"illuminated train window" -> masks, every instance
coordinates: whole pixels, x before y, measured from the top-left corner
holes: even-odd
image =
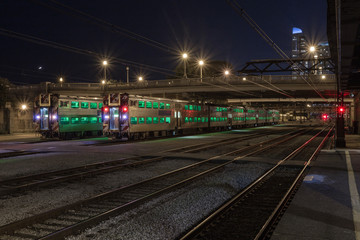
[[[156,124],[160,123],[159,122],[159,118],[158,117],[154,117],[153,119],[153,123]]]
[[[161,102],[160,103],[160,109],[164,109],[165,108],[165,104]]]
[[[63,124],[69,124],[69,117],[61,117],[60,119],[60,123]]]
[[[87,102],[81,102],[81,108],[86,109],[90,108],[89,107],[89,103]]]
[[[193,108],[194,110],[193,105],[189,105],[189,110],[193,110]]]
[[[185,110],[188,110],[189,108],[189,106],[187,105],[185,105]]]
[[[93,123],[91,124],[97,123],[98,120],[97,117],[90,117],[90,123]]]
[[[146,124],[151,124],[152,122],[152,117],[147,117],[146,120]]]
[[[144,124],[145,122],[145,118],[143,117],[139,117],[139,124]]]
[[[146,108],[152,108],[152,102],[147,101],[146,104]]]
[[[84,124],[88,123],[89,121],[88,117],[81,117],[80,120],[81,123]]]
[[[170,117],[166,117],[165,121],[166,123],[170,123],[171,119]],[[169,105],[170,105],[170,104],[169,103]]]
[[[168,102],[166,105],[166,109],[170,109],[170,104]]]
[[[188,123],[189,122],[189,118],[187,117],[185,117],[185,123]]]
[[[201,106],[198,106],[198,111],[201,111]]]
[[[145,106],[145,102],[143,101],[139,101],[139,103],[138,107],[140,108],[144,108]]]
[[[74,124],[78,124],[79,122],[79,118],[78,117],[75,117],[71,118],[71,123]]]
[[[97,109],[97,103],[90,103],[90,109]]]
[[[164,123],[165,122],[165,118],[164,117],[160,117],[160,123]]]
[[[100,110],[103,106],[103,103],[99,103],[99,108]]]
[[[153,108],[156,109],[160,108],[159,107],[159,103],[158,102],[154,102],[153,104]]]
[[[60,107],[69,107],[69,101],[60,101]]]
[[[79,108],[79,102],[73,101],[71,103],[71,108]]]
[[[193,118],[191,116],[189,119],[189,122],[193,122]]]
[[[133,124],[137,124],[137,117],[131,117],[130,119],[130,123]]]

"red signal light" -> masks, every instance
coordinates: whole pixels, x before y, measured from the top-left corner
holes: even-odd
[[[327,120],[329,116],[327,114],[323,114],[322,117],[323,120]]]
[[[109,108],[107,107],[105,107],[103,108],[105,113],[108,112],[109,112]]]
[[[338,110],[340,113],[344,113],[345,112],[345,108],[341,106],[341,107],[338,108]]]
[[[129,107],[126,106],[122,107],[122,112],[128,112],[128,108]]]

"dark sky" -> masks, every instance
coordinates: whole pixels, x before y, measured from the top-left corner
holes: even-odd
[[[223,0],[155,0],[151,1],[139,0],[59,0],[59,2],[123,28],[167,45],[180,51],[185,48],[191,52],[190,57],[195,58],[203,57],[207,60],[228,60],[237,71],[244,63],[253,59],[261,59],[278,58],[274,50]],[[112,31],[103,26],[96,25],[85,20],[77,14],[70,15],[70,11],[60,11],[58,6],[50,2],[51,8],[40,4],[51,1],[37,0],[1,0],[0,5],[0,28],[32,36],[101,54],[109,59],[108,76],[115,80],[126,81],[126,66],[113,62],[110,58],[120,58],[172,71],[179,62],[179,56],[174,52],[166,52],[139,42]],[[103,75],[100,58],[70,52],[6,36],[0,34],[0,77],[5,77],[14,83],[27,84],[48,81],[55,82],[60,74],[69,82],[99,82]],[[257,23],[286,53],[290,53],[292,27],[300,27],[308,37],[314,41],[326,40],[326,0],[238,0],[240,4]],[[130,77],[132,81],[140,73],[145,75],[147,79],[165,79],[164,74],[143,69],[132,67]]]

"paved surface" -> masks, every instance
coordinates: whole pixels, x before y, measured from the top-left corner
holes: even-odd
[[[353,239],[360,240],[360,205],[359,201],[360,183],[360,135],[346,135],[346,148],[333,150],[323,150],[318,157],[313,163],[310,171],[292,202],[275,230],[271,239],[274,240],[282,240],[293,239],[308,240],[313,239],[342,240]]]

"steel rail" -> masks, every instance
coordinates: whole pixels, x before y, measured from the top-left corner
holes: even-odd
[[[205,166],[205,163],[211,166],[204,170],[200,168],[200,172],[180,180],[180,181],[146,194],[137,199],[133,199],[121,205],[111,209],[108,209],[104,212],[90,217],[86,220],[73,224],[73,226],[63,226],[63,228],[53,233],[44,236],[39,239],[55,239],[62,238],[67,235],[76,233],[79,229],[83,229],[110,217],[118,214],[141,203],[166,192],[179,187],[209,173],[213,172],[229,164],[239,160],[239,157],[235,158],[224,163],[213,162],[213,160],[236,152],[246,151],[254,146],[250,146],[224,154],[219,155],[185,167],[136,183],[98,195],[94,197],[52,210],[21,220],[5,225],[0,227],[0,234],[14,234],[14,232],[37,224],[43,223],[47,220],[56,218],[56,217],[85,207],[92,203],[100,204],[110,198],[120,194],[124,195],[124,191],[130,191],[137,187],[141,188],[144,184],[153,182],[157,180],[162,180],[162,183],[170,184],[168,180],[164,182],[164,178],[168,177],[172,177],[176,174],[182,176],[190,169]],[[242,155],[243,158],[265,150],[274,146],[290,140],[301,134],[302,133],[297,133],[286,138],[283,136],[276,138],[280,141],[277,142],[273,139],[256,144],[256,146],[262,145],[263,147]],[[268,142],[269,146],[263,146]],[[214,163],[218,166],[213,167]],[[37,238],[39,236],[33,236]]]
[[[293,158],[303,150],[307,146],[318,136],[324,131],[324,129],[312,137],[299,147],[288,155],[288,156],[281,160],[273,167],[267,171],[239,193],[232,198],[215,211],[209,216],[194,227],[183,236],[179,239],[183,240],[194,239],[207,227],[213,222],[217,219],[229,209],[242,198],[249,193],[259,185],[263,180],[269,176],[285,162]]]
[[[79,167],[71,168],[55,171],[21,177],[0,181],[0,192],[2,195],[9,194],[32,188],[51,185],[57,183],[78,179],[82,179],[86,177],[112,172],[122,168],[150,163],[150,162],[163,160],[166,157],[153,157],[143,160],[138,159],[149,157],[146,155],[143,156],[133,157],[98,163],[84,165]],[[166,150],[159,153],[164,153],[176,151],[188,152],[190,148],[194,152],[194,148],[198,151],[202,149],[206,149],[210,147],[219,146],[223,144],[230,144],[241,140],[245,140],[261,136],[266,136],[268,132],[263,133],[258,133],[247,136],[245,136],[228,139],[214,143],[197,144],[185,147]],[[136,161],[129,163],[123,163],[126,161]]]

